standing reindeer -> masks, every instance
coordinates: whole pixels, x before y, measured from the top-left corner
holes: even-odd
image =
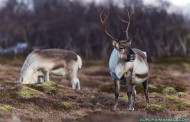
[[[149,106],[148,87],[148,76],[149,68],[147,62],[147,57],[146,53],[138,49],[132,48],[131,47],[131,43],[133,38],[129,38],[128,31],[130,25],[130,21],[132,13],[132,7],[129,13],[129,11],[127,8],[128,20],[128,21],[121,19],[118,15],[118,19],[123,22],[127,24],[126,33],[127,40],[120,40],[113,37],[109,34],[107,30],[105,25],[108,19],[109,15],[109,13],[106,15],[104,20],[103,21],[102,16],[103,10],[100,15],[100,20],[106,33],[113,41],[112,43],[114,47],[109,62],[109,66],[111,71],[110,73],[114,81],[115,85],[115,104],[113,108],[113,110],[117,110],[119,91],[120,93],[120,85],[126,85],[127,89],[128,101],[128,110],[134,110],[135,99],[136,93],[135,86],[142,83],[144,90],[146,98],[146,103],[147,108]]]
[[[72,84],[72,88],[74,89],[78,88],[79,91],[80,89],[80,83],[78,78],[77,77],[77,72],[82,66],[82,61],[79,55],[78,55],[73,52],[61,49],[48,49],[44,50],[35,50],[30,53],[27,57],[21,70],[21,72],[19,78],[16,82],[18,83],[25,84],[32,84],[45,81],[49,81],[49,74],[61,76],[70,80]],[[41,79],[41,77],[44,77],[44,79]]]

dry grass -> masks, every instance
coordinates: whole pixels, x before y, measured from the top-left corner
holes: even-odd
[[[8,65],[14,70],[16,75],[18,76],[23,60],[16,60],[16,63],[11,60],[6,59],[6,61],[0,61],[0,71],[0,102],[1,106],[10,106],[15,109],[8,111],[0,111],[0,116],[2,121],[12,121],[16,120],[27,121],[69,121],[73,120],[82,121],[102,121],[106,120],[115,121],[119,120],[122,121],[139,121],[140,118],[154,117],[158,118],[162,117],[169,118],[174,118],[187,117],[190,113],[189,105],[190,95],[189,97],[190,89],[189,85],[190,77],[189,73],[190,63],[170,64],[150,64],[150,70],[151,68],[149,84],[151,109],[145,109],[145,97],[143,93],[142,87],[138,86],[137,94],[136,98],[137,102],[134,113],[126,110],[127,106],[127,98],[125,88],[123,88],[120,94],[118,109],[116,112],[112,111],[112,107],[114,103],[114,94],[112,90],[113,88],[113,82],[109,73],[109,68],[105,62],[98,61],[94,62],[92,61],[84,62],[84,64],[78,75],[81,83],[81,91],[76,91],[71,89],[70,82],[64,79],[50,77],[51,81],[53,81],[53,85],[45,84],[28,85],[26,86],[22,85],[16,86],[14,83],[15,80],[13,72],[9,71]],[[168,87],[176,90],[170,94],[167,90],[163,91],[163,90]],[[104,88],[104,91],[100,90]]]

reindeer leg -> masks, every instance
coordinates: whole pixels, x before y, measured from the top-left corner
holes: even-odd
[[[129,110],[133,111],[134,109],[133,103],[134,103],[132,92],[133,88],[132,90],[132,73],[130,72],[126,74],[125,73],[126,83],[127,90],[128,100],[128,106],[127,110]]]
[[[43,82],[50,81],[49,78],[49,71],[44,71],[45,77],[45,81]]]
[[[118,100],[120,89],[120,81],[116,78],[114,79],[115,87],[115,105],[113,107],[114,112],[117,108],[118,102]]]
[[[136,94],[135,85],[132,85],[132,93],[134,100],[133,106],[134,105],[136,105]]]
[[[146,108],[150,107],[149,106],[149,102],[148,89],[148,80],[146,80],[142,83],[144,90],[144,91],[146,98]]]

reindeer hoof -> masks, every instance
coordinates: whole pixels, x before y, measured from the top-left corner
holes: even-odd
[[[148,104],[147,103],[146,108],[149,108],[151,106]]]
[[[127,110],[130,111],[134,111],[134,107],[128,107]]]
[[[113,109],[114,112],[115,110],[116,112],[117,108],[114,104]]]

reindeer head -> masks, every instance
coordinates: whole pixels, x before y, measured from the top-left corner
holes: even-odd
[[[122,59],[123,58],[125,60],[127,60],[127,55],[130,53],[129,50],[131,46],[131,43],[133,39],[137,34],[137,33],[131,38],[129,37],[128,30],[130,25],[130,21],[132,14],[132,8],[130,8],[130,13],[128,9],[126,9],[128,17],[128,21],[121,19],[118,15],[118,19],[124,23],[128,24],[127,25],[126,31],[126,35],[127,39],[125,40],[123,40],[117,39],[110,35],[107,30],[105,25],[107,21],[109,16],[109,11],[106,15],[104,20],[103,21],[102,16],[103,10],[100,14],[100,20],[103,26],[104,30],[109,37],[113,40],[112,43],[112,44],[114,47],[119,53]]]

